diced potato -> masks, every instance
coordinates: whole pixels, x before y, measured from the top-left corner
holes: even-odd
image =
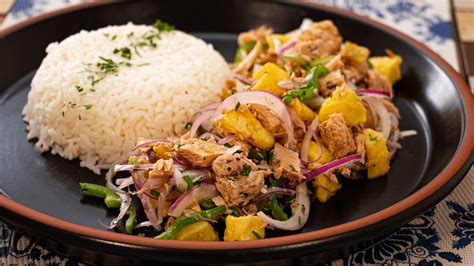
[[[264,128],[260,121],[255,118],[251,112],[247,109],[243,110],[232,110],[228,111],[219,118],[214,124],[216,128],[225,132],[228,134],[234,134],[240,136],[245,140],[248,141],[255,146],[263,150],[268,150],[274,146],[275,142],[274,137],[268,130]]]
[[[344,84],[336,89],[331,96],[326,99],[323,103],[320,110],[319,115],[320,122],[323,122],[328,119],[331,114],[336,113],[341,113],[343,116],[345,121],[348,126],[353,126],[358,124],[362,124],[366,122],[366,114],[367,112],[359,97],[357,95],[351,88]]]
[[[328,191],[334,193],[338,191],[342,186],[340,183],[337,183],[330,180],[327,176],[323,175],[319,175],[314,179],[313,184],[316,186],[322,187],[326,189]]]
[[[288,104],[289,108],[293,109],[296,113],[303,121],[307,122],[311,122],[315,117],[315,113],[307,106],[298,99],[296,98],[295,98]]]
[[[391,55],[393,56],[387,56],[373,57],[369,58],[369,62],[373,65],[374,69],[379,71],[382,74],[388,78],[388,79],[392,84],[401,79],[401,72],[400,67],[402,63],[402,59],[400,56],[396,55]]]
[[[367,156],[366,165],[368,172],[368,178],[371,179],[381,176],[389,172],[390,166],[390,154],[388,150],[386,140],[382,133],[371,129],[364,129],[363,133],[365,138],[365,142],[366,152]]]
[[[275,44],[274,40],[276,39],[280,41],[280,45],[282,45],[287,42],[290,38],[287,36],[280,34],[272,34],[268,36],[267,35],[266,40],[269,46],[269,50],[273,52],[275,52]]]
[[[334,160],[334,158],[327,148],[323,145],[318,145],[316,142],[312,141],[309,144],[309,150],[308,157],[309,161],[315,161],[319,155],[320,153],[320,148],[318,147],[322,147],[322,153],[320,159],[315,162],[316,163],[321,164],[325,164],[330,162]]]
[[[216,232],[210,223],[206,221],[199,221],[199,222],[189,225],[180,230],[177,234],[174,239],[178,240],[197,241],[219,241],[219,238]]]
[[[256,216],[247,216],[235,217],[230,215],[226,217],[226,228],[224,234],[224,241],[234,241],[253,240],[265,237],[265,223],[260,217]]]
[[[362,64],[366,62],[370,54],[370,50],[367,48],[348,41],[346,41],[343,46],[341,50],[341,57],[348,59],[356,64]]]
[[[252,77],[257,82],[249,90],[260,90],[269,92],[279,96],[283,95],[285,91],[278,86],[278,82],[290,79],[289,78],[289,74],[284,70],[273,63],[267,63],[262,66],[259,70],[254,73]]]
[[[335,195],[335,193],[330,192],[327,190],[321,187],[316,187],[315,194],[316,198],[321,202],[323,203],[327,202],[327,200],[331,197]]]

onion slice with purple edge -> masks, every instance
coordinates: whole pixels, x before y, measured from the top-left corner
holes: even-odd
[[[378,129],[381,130],[385,138],[388,139],[390,135],[391,127],[392,121],[391,123],[390,115],[385,106],[381,103],[379,99],[372,97],[364,97],[364,100],[372,107],[374,111],[377,115],[379,119],[379,125]]]
[[[106,187],[107,187],[115,192],[120,197],[121,201],[121,203],[118,216],[113,219],[108,227],[106,228],[111,229],[115,228],[118,224],[123,218],[130,207],[131,205],[131,198],[129,194],[119,189],[113,184],[112,179],[115,174],[114,168],[110,168],[106,175]]]
[[[186,182],[184,181],[183,176],[184,176],[182,172],[185,169],[177,165],[173,165],[173,176],[174,182],[178,190],[182,192],[186,190],[187,186]]]
[[[268,108],[272,111],[282,120],[284,128],[287,134],[287,141],[290,145],[290,147],[294,146],[294,132],[293,123],[289,112],[286,105],[284,103],[279,97],[269,92],[255,90],[253,91],[239,92],[225,99],[220,107],[217,108],[212,119],[214,121],[218,120],[221,115],[226,111],[234,109],[237,103],[244,104],[259,104],[264,106]]]
[[[130,175],[130,177],[118,179],[116,180],[116,184],[119,185],[118,188],[120,190],[122,190],[127,187],[133,184],[134,184],[133,178]]]
[[[203,124],[211,118],[215,112],[214,109],[209,110],[205,111],[204,111],[199,114],[194,121],[190,130],[190,134],[189,136],[190,138],[194,138],[196,135],[197,131],[202,124]]]
[[[278,194],[292,196],[296,194],[296,191],[291,189],[277,187],[273,187],[271,188],[270,188],[264,193],[258,196],[254,201],[257,202],[269,197],[270,196],[273,194]]]
[[[143,170],[152,169],[154,165],[155,164],[138,164],[134,165],[115,165],[114,168],[114,172],[124,171],[139,170]]]
[[[152,206],[158,205],[157,199],[150,197],[146,194],[137,194],[138,199],[139,198],[142,205],[145,213],[150,223],[156,230],[160,231],[162,227],[160,226],[163,216],[160,220],[157,214],[157,208]],[[144,172],[140,172],[132,172],[132,176],[134,180],[134,184],[137,191],[141,189],[146,180]],[[160,195],[161,197],[161,192]],[[164,205],[164,200],[163,203]]]
[[[233,154],[241,149],[241,146],[234,146],[230,148],[226,151],[223,153],[227,155],[228,154],[232,155]]]
[[[292,204],[292,216],[288,220],[284,221],[280,221],[272,218],[267,215],[261,211],[257,213],[257,216],[261,217],[266,223],[276,228],[283,230],[298,230],[302,228],[307,221],[309,216],[310,208],[310,200],[308,192],[306,183],[302,183],[296,187],[296,204]]]
[[[316,139],[316,133],[319,123],[319,118],[317,114],[315,117],[308,128],[305,134],[301,145],[300,154],[301,159],[305,165],[308,161],[309,149],[309,145],[312,138],[315,137]],[[320,146],[320,155],[322,152],[322,150]]]
[[[360,95],[366,95],[381,98],[390,98],[391,96],[389,92],[379,90],[368,88],[366,89],[359,89],[355,90],[356,93]]]
[[[415,130],[405,130],[400,132],[400,137],[403,138],[411,136],[413,136],[417,135],[417,131]]]
[[[157,143],[166,144],[170,144],[170,142],[166,140],[156,139],[154,140],[145,140],[141,143],[136,145],[132,150],[133,151],[137,150],[138,149],[146,146],[153,145]]]
[[[289,50],[290,49],[295,46],[297,42],[295,40],[291,40],[293,41],[290,41],[283,45],[277,53],[277,55],[281,57],[285,51]]]
[[[325,164],[320,167],[313,170],[305,174],[304,175],[308,178],[303,182],[307,182],[313,180],[315,177],[325,173],[333,169],[346,165],[355,161],[358,161],[362,159],[362,156],[359,154],[352,154]]]
[[[180,216],[186,208],[190,206],[194,203],[204,198],[212,198],[218,196],[219,194],[215,186],[211,184],[200,184],[195,186],[190,190],[185,191],[181,196],[176,199],[169,209],[168,215],[175,217]]]
[[[222,145],[224,145],[234,140],[235,140],[236,136],[234,135],[230,135],[228,136],[227,136],[221,139],[217,142],[217,144]]]

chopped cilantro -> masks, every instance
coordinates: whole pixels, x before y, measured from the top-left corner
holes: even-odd
[[[78,85],[75,85],[76,90],[79,92],[83,92],[84,90],[84,88]]]
[[[302,225],[302,221],[301,216],[298,216],[298,224],[301,225]]]
[[[160,196],[160,192],[159,192],[155,190],[150,190],[150,194],[153,196],[158,197]]]
[[[130,164],[135,165],[140,164],[139,160],[135,157],[134,157],[130,159]]]
[[[120,54],[120,56],[129,60],[131,59],[132,55],[131,50],[127,47],[121,47],[123,48],[118,48],[114,49],[113,53],[116,54]]]
[[[201,209],[206,210],[211,209],[217,207],[215,203],[209,198],[204,198],[200,200],[199,199],[198,203],[201,208]]]
[[[193,184],[196,185],[200,183],[204,180],[204,175],[201,175],[197,177],[192,180]]]
[[[228,143],[224,144],[224,146],[228,148],[230,148],[234,146]]]
[[[301,207],[302,214],[305,214],[306,208],[305,210],[305,206],[303,203]]]
[[[371,63],[369,59],[367,59],[368,68],[370,69],[374,69],[374,67],[372,63]]]
[[[273,160],[274,156],[274,151],[272,150],[268,151],[267,152],[267,161],[270,162]]]
[[[302,101],[309,100],[314,97],[316,89],[317,91],[319,84],[319,78],[323,77],[329,73],[329,70],[325,66],[319,65],[314,69],[311,77],[307,84],[295,90],[290,91],[283,95],[283,101],[287,104],[291,102],[294,98],[298,98]]]
[[[234,110],[235,108],[235,112],[236,111],[240,108],[241,104],[240,102],[236,102],[238,103],[236,104]]]
[[[112,42],[113,41],[117,38],[117,35],[113,35],[111,38]]]
[[[160,20],[156,20],[155,24],[154,22],[154,27],[161,32],[167,32],[175,30],[175,26],[169,24]]]
[[[244,176],[248,176],[250,174],[251,170],[250,166],[246,164],[244,164],[242,168],[241,174]]]
[[[251,148],[249,151],[248,158],[258,163],[263,160],[265,159],[265,157],[264,153],[261,152],[254,148]]]
[[[86,109],[84,110],[90,110],[91,109],[93,105],[91,104],[86,104],[82,106]]]
[[[231,212],[232,210],[231,214],[232,216],[239,217],[242,215],[241,212],[241,211],[238,206],[233,206],[231,207],[230,208]]]

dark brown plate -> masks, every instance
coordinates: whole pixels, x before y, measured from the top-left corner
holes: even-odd
[[[331,257],[344,255],[361,247],[369,241],[392,231],[435,204],[450,192],[461,180],[473,162],[473,99],[468,88],[458,74],[436,54],[407,36],[368,19],[338,9],[312,4],[229,1],[185,1],[175,0],[159,2],[123,2],[104,4],[83,4],[41,16],[0,32],[0,170],[0,187],[10,197],[0,196],[0,213],[2,219],[31,235],[58,252],[92,262],[121,262],[158,260],[188,262],[243,262],[298,258],[304,261],[324,260]],[[22,121],[21,110],[25,103],[31,79],[45,54],[47,43],[60,40],[82,29],[90,30],[112,24],[123,24],[129,21],[150,24],[158,18],[176,25],[178,29],[192,33],[212,43],[229,61],[235,50],[237,33],[262,24],[273,27],[279,33],[296,28],[305,16],[315,20],[330,19],[336,23],[344,38],[369,47],[374,55],[383,54],[386,47],[403,56],[403,79],[395,85],[396,96],[395,103],[399,106],[402,117],[400,124],[401,130],[416,129],[419,135],[402,140],[403,149],[398,152],[388,175],[369,182],[346,183],[338,195],[325,204],[312,203],[310,219],[303,230],[292,233],[273,233],[271,238],[255,241],[206,243],[149,239],[109,232],[99,224],[98,219],[105,223],[109,222],[116,213],[108,210],[98,201],[83,197],[78,186],[78,181],[103,182],[103,179],[80,167],[78,161],[68,161],[48,153],[40,155],[26,139],[25,125]]]

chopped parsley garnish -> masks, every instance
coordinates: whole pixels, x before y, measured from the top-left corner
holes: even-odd
[[[297,98],[303,101],[309,100],[315,96],[315,90],[317,90],[319,85],[319,78],[323,77],[329,73],[329,70],[324,66],[320,65],[315,68],[312,75],[310,80],[307,83],[307,84],[295,90],[290,91],[283,95],[283,101],[287,104],[291,102],[294,98]]]
[[[161,32],[167,32],[175,30],[175,26],[169,24],[160,20],[156,20],[155,24],[154,22],[154,27]]]
[[[254,230],[252,231],[253,235],[257,238],[255,239],[262,239],[262,237],[259,233]]]
[[[184,175],[183,178],[187,185],[188,189],[191,189],[192,188],[194,184],[189,175]]]
[[[132,54],[131,50],[127,47],[121,47],[123,48],[118,48],[114,49],[113,53],[116,54],[120,54],[120,56],[129,60],[131,59],[132,55]]]
[[[84,88],[78,85],[75,85],[76,90],[80,93],[84,91]]]
[[[242,168],[241,173],[244,176],[248,176],[250,174],[251,170],[250,166],[246,164],[244,164]]]
[[[192,122],[189,122],[185,124],[184,129],[186,130],[190,130],[192,126]]]
[[[205,178],[204,175],[201,175],[197,177],[192,181],[194,185],[196,185],[202,182],[204,179]]]
[[[232,148],[234,146],[228,143],[227,143],[223,145],[228,148]]]
[[[235,112],[236,111],[240,108],[241,104],[240,102],[236,102],[238,103],[236,104],[234,110],[235,108]]]
[[[86,104],[82,106],[86,109],[84,110],[90,110],[91,109],[93,105],[91,104]]]
[[[273,160],[274,156],[274,151],[272,150],[268,151],[267,152],[267,161],[270,162]]]
[[[240,217],[242,215],[241,212],[241,211],[238,206],[232,206],[234,207],[230,207],[231,212],[232,210],[231,215],[235,217]]]
[[[301,208],[302,214],[305,214],[306,208],[305,210],[305,206],[303,203]]]
[[[117,35],[113,35],[111,38],[112,42],[113,41],[117,38]]]
[[[150,194],[153,196],[158,197],[160,196],[160,192],[159,192],[155,190],[150,190]]]
[[[258,163],[266,158],[263,152],[261,152],[254,148],[251,148],[249,151],[248,158],[252,160],[257,163]]]
[[[301,216],[298,216],[298,224],[301,225],[302,225],[302,221]]]

